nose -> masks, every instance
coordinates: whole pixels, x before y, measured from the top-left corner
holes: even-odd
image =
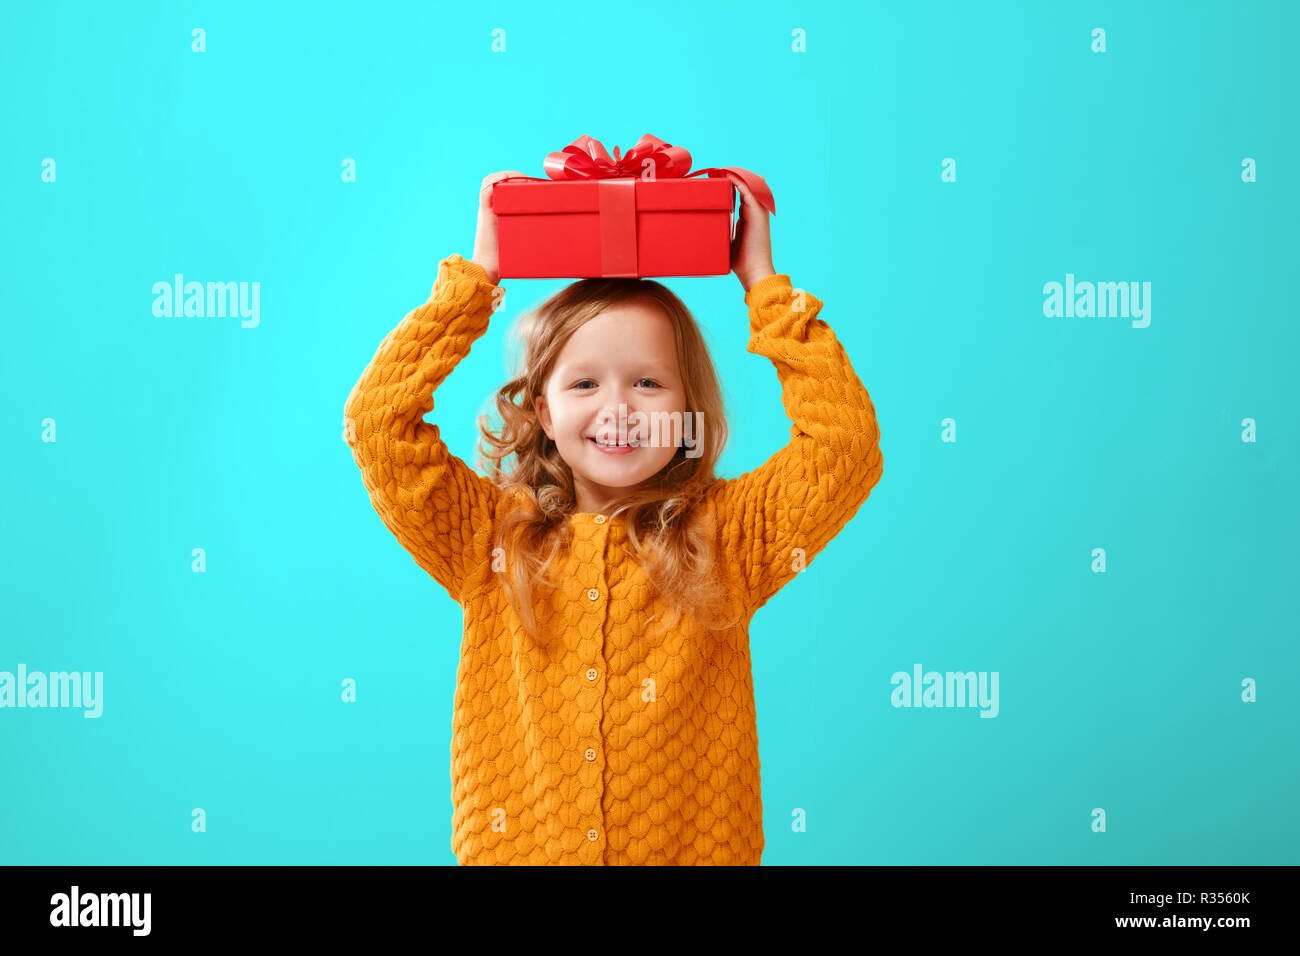
[[[620,386],[611,392],[607,402],[602,406],[597,422],[598,426],[606,429],[617,430],[621,421],[626,422],[626,426],[630,432],[634,426],[633,416],[636,411],[635,400],[635,393],[626,386]]]
[[[637,393],[633,387],[625,384],[621,384],[609,390],[608,399],[602,409],[602,414],[611,415],[616,419],[621,406],[625,408],[625,413],[629,415],[635,410],[637,397]]]

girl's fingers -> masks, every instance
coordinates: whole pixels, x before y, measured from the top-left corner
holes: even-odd
[[[515,170],[509,170],[491,173],[483,179],[480,191],[480,206],[490,210],[492,192],[494,183],[500,180],[515,176],[526,177],[528,174]]]
[[[510,170],[506,171],[501,171],[490,174],[483,179],[481,186],[481,192],[485,192],[489,191],[495,182],[514,176],[519,176],[524,177],[528,174],[515,170]]]
[[[739,225],[751,214],[752,206],[754,201],[752,196],[742,182],[728,173],[728,178],[736,187],[741,197],[740,208],[738,212],[738,218],[737,237],[739,234]]]
[[[728,178],[735,184],[742,197],[742,213],[747,211],[757,215],[761,211],[766,212],[752,192],[744,182],[738,178],[728,174]]]

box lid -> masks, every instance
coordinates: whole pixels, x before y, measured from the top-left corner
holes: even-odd
[[[697,210],[732,210],[734,205],[734,185],[724,177],[700,177],[692,179],[673,179],[643,180],[639,178],[538,182],[498,182],[493,185],[492,206],[496,214],[596,212],[601,208],[599,193],[602,183],[629,181],[634,182],[636,209],[640,211],[688,209]]]

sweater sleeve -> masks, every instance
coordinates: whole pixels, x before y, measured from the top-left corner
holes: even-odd
[[[442,261],[429,300],[409,313],[382,343],[355,385],[345,405],[345,435],[377,513],[413,558],[459,602],[468,580],[488,561],[490,528],[502,490],[449,452],[437,426],[421,420],[434,407],[433,392],[488,328],[496,288],[481,266],[454,254]]]
[[[882,457],[874,405],[831,328],[817,317],[824,303],[810,294],[792,288],[789,275],[777,274],[754,284],[744,298],[749,307],[751,338],[746,350],[772,359],[781,384],[784,409],[793,423],[790,442],[758,468],[735,479],[717,482],[711,490],[721,529],[721,542],[736,585],[744,591],[751,613],[764,605],[841,531],[865,501],[882,475]]]

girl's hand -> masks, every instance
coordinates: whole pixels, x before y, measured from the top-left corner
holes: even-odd
[[[773,266],[770,234],[769,213],[757,200],[741,179],[729,173],[728,177],[735,185],[741,196],[741,207],[736,236],[731,245],[731,266],[746,292],[761,279],[776,274]]]
[[[512,176],[524,176],[528,174],[515,170],[492,173],[483,179],[480,192],[476,231],[472,261],[483,267],[494,286],[499,283],[498,262],[497,217],[491,206],[492,186],[496,181]]]

